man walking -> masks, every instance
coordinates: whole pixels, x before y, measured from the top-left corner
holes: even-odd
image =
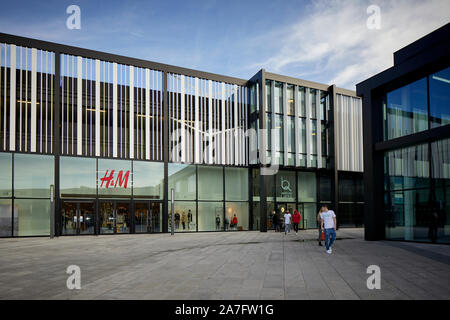
[[[292,217],[288,210],[287,210],[285,214],[284,215],[285,231],[285,235],[290,232],[291,219]]]
[[[317,215],[317,220],[318,236],[318,242],[319,246],[322,246],[321,240],[322,230],[323,230],[321,226],[321,222],[322,218],[321,219],[321,214],[324,208],[323,205]]]
[[[321,215],[321,228],[324,230],[325,234],[325,238],[326,252],[331,255],[332,251],[331,246],[332,246],[336,238],[336,228],[337,224],[336,220],[336,216],[333,210],[328,210],[328,209],[327,205],[323,206],[323,210],[320,215]],[[331,236],[331,241],[330,239]]]

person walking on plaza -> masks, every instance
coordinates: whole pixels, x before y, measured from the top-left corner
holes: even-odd
[[[272,213],[272,223],[273,229],[274,229],[276,233],[277,231],[278,221],[278,217],[275,210]]]
[[[296,234],[297,235],[299,227],[299,222],[300,224],[301,217],[300,213],[296,210],[294,210],[294,213],[292,219],[294,226],[294,230]]]
[[[321,240],[321,236],[323,229],[322,231],[321,224],[321,214],[323,210],[324,207],[321,207],[321,208],[317,215],[317,219],[318,235],[318,240],[319,246],[322,246]]]
[[[325,205],[321,214],[321,228],[324,229],[325,233],[325,238],[326,252],[330,254],[332,253],[332,251],[331,247],[333,244],[336,238],[336,227],[337,225],[336,216],[333,210],[329,210],[327,206]],[[331,236],[331,241],[330,239]]]
[[[284,215],[285,232],[285,235],[290,232],[291,221],[292,217],[289,211],[287,210],[285,214]]]

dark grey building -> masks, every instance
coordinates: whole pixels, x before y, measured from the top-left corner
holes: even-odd
[[[364,166],[364,180],[366,208],[365,213],[365,236],[367,240],[385,239],[429,242],[450,243],[450,24],[448,24],[394,53],[394,66],[358,84],[357,93],[363,100]]]

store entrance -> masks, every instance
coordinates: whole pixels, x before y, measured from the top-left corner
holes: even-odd
[[[65,235],[92,234],[94,234],[95,230],[95,205],[93,201],[62,201],[61,209],[62,225],[62,234]]]
[[[281,219],[284,220],[284,213],[287,211],[289,211],[292,216],[294,212],[297,208],[298,211],[296,203],[280,202],[281,203],[277,203],[277,212],[281,215]],[[303,227],[302,220],[299,225],[299,228],[303,229]],[[303,221],[303,216],[302,219]],[[301,213],[301,210],[300,211]]]
[[[130,233],[130,226],[131,228],[130,219],[130,201],[110,200],[105,201],[101,200],[99,204],[99,234],[109,234]]]
[[[142,201],[134,201],[134,233],[150,233],[161,232],[161,221],[162,203],[158,202]]]

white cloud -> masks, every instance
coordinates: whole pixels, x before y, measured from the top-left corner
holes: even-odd
[[[372,1],[336,0],[330,1],[320,0],[313,3],[297,23],[281,30],[275,30],[264,38],[264,42],[272,45],[271,51],[276,50],[266,61],[254,65],[261,66],[269,71],[277,72],[316,81],[332,84],[351,89],[355,89],[355,84],[393,65],[392,53],[449,22],[450,1],[438,0],[423,1],[418,0]],[[366,12],[367,7],[372,4],[378,5],[381,9],[381,30],[369,30],[365,24],[369,16]]]

